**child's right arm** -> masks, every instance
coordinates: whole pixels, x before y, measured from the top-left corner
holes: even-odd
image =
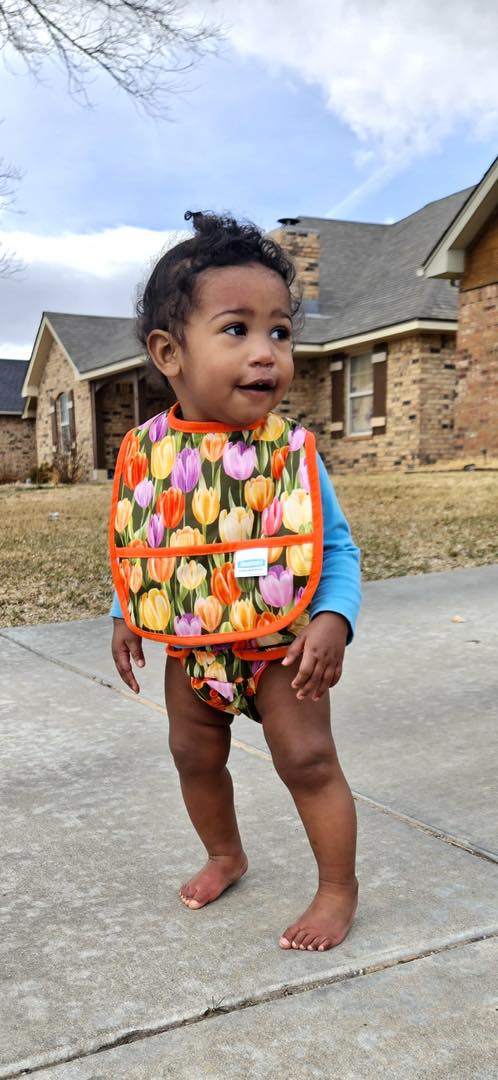
[[[141,638],[129,628],[120,613],[119,603],[115,595],[111,611],[113,619],[112,654],[116,667],[120,676],[133,692],[138,694],[140,689],[133,672],[131,664],[132,658],[139,668],[145,666],[145,660],[142,649]]]

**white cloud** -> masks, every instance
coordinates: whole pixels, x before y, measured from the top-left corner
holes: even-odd
[[[477,7],[466,0],[351,0],[287,0],[284,6],[280,0],[231,0],[220,5],[225,10],[231,41],[240,53],[260,57],[273,69],[291,69],[308,83],[318,85],[329,109],[351,129],[360,144],[354,160],[358,168],[372,167],[374,176],[367,181],[369,191],[416,157],[435,150],[460,127],[480,138],[488,138],[498,132],[498,65],[496,61],[496,43],[498,39],[498,5],[495,0],[479,0]],[[365,194],[362,184],[348,198],[348,202]]]
[[[91,233],[66,233],[59,235],[42,235],[32,232],[0,232],[0,245],[3,241],[26,264],[21,272],[1,282],[2,306],[0,357],[29,358],[42,310],[50,310],[83,314],[132,316],[137,287],[146,277],[160,253],[174,243],[187,236],[186,232],[158,231],[128,226],[120,226]]]
[[[142,268],[146,262],[158,256],[160,252],[189,234],[169,231],[163,232],[124,225],[91,233],[63,233],[59,235],[45,235],[20,231],[0,232],[0,244],[12,251],[30,267],[41,264],[45,266],[56,266],[63,270],[77,271],[99,278],[109,278],[128,269]]]
[[[0,355],[4,358],[19,360],[24,360],[29,358],[32,343],[28,344],[13,342],[2,342],[0,345]]]

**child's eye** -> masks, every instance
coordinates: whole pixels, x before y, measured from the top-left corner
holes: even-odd
[[[290,329],[285,326],[281,326],[273,329],[272,332],[272,336],[277,335],[277,340],[288,340],[290,337]]]
[[[243,336],[247,331],[244,323],[237,323],[229,326],[224,329],[224,333],[229,333],[235,336]]]

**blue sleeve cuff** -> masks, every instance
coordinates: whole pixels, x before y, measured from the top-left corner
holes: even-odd
[[[110,613],[110,617],[123,618],[122,610],[119,601],[117,592],[115,590],[114,594],[111,608]]]
[[[336,612],[344,617],[349,625],[347,644],[353,639],[357,617],[361,601],[360,551],[353,542],[349,526],[338,501],[334,488],[322,459],[318,456],[318,461],[323,517],[323,561],[321,578],[310,605],[311,619],[323,611]]]

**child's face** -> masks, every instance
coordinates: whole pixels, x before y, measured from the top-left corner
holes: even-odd
[[[293,377],[292,326],[289,291],[278,273],[254,264],[237,267],[226,267],[204,271],[197,281],[197,301],[184,330],[184,343],[181,347],[169,333],[153,330],[148,341],[149,351],[155,363],[169,379],[178,398],[184,419],[202,421],[214,420],[236,428],[254,423],[277,405],[285,395]]]

